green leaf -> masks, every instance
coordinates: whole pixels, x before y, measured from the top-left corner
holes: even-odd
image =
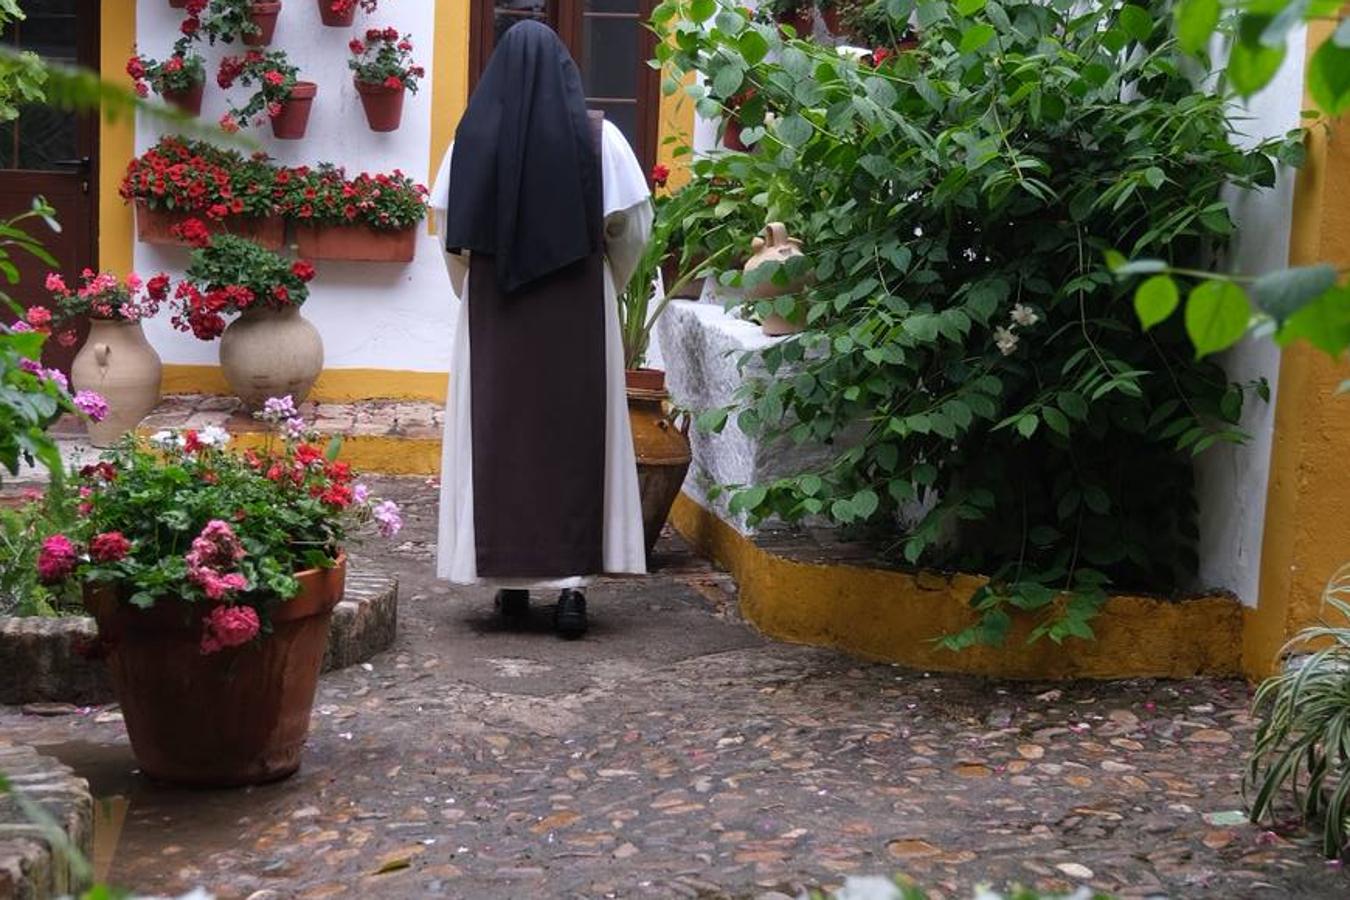
[[[716,0],[692,0],[689,9],[689,17],[693,22],[700,23],[704,22],[711,18],[715,15],[718,6]]]
[[[1156,275],[1142,282],[1135,293],[1134,302],[1135,311],[1143,328],[1147,330],[1165,320],[1174,312],[1179,302],[1179,293],[1176,284],[1169,275]]]
[[[1056,432],[1063,436],[1068,437],[1070,433],[1070,426],[1068,420],[1063,413],[1056,408],[1047,406],[1041,409],[1041,416],[1049,427]]]
[[[1185,52],[1197,55],[1206,49],[1211,36],[1218,27],[1220,12],[1219,0],[1180,0],[1174,9],[1174,13],[1178,42]]]
[[[1241,96],[1250,97],[1269,83],[1283,62],[1286,52],[1286,46],[1268,47],[1261,44],[1261,35],[1270,21],[1270,17],[1247,14],[1240,19],[1237,38],[1232,45],[1226,72],[1233,87]]]
[[[872,516],[879,507],[879,499],[875,492],[868,488],[855,494],[851,501],[854,513],[858,519],[866,519]]]
[[[811,124],[802,116],[794,114],[782,119],[777,126],[777,132],[780,138],[787,144],[794,147],[804,144],[811,136],[813,130]]]
[[[737,41],[737,46],[748,65],[757,65],[767,56],[769,49],[769,43],[762,34],[755,30],[751,29],[742,32]]]
[[[969,17],[985,8],[988,0],[958,0],[956,7],[958,12],[964,16]]]
[[[1039,421],[1035,415],[1024,415],[1017,420],[1016,427],[1019,433],[1025,438],[1030,438],[1038,428]]]
[[[992,25],[982,23],[973,26],[963,32],[959,46],[959,51],[963,54],[975,53],[985,47],[996,36],[996,31]]]
[[[1128,35],[1136,41],[1143,42],[1151,36],[1153,29],[1153,20],[1151,15],[1144,9],[1136,5],[1128,4],[1121,8],[1119,15],[1120,25]]]
[[[1078,393],[1065,391],[1058,394],[1056,399],[1060,408],[1071,417],[1081,421],[1087,419],[1089,411],[1087,401]]]
[[[1350,289],[1337,287],[1316,298],[1290,317],[1283,327],[1277,332],[1276,341],[1283,346],[1299,339],[1304,340],[1333,357],[1339,358],[1350,345]]]
[[[721,98],[728,99],[734,96],[740,89],[744,81],[744,71],[736,65],[724,65],[717,70],[713,80],[713,90]]]
[[[1336,284],[1337,274],[1333,266],[1324,263],[1318,265],[1281,269],[1262,276],[1255,281],[1251,288],[1253,299],[1260,309],[1281,324],[1305,305],[1332,288]]]
[[[1250,317],[1250,309],[1245,292],[1236,284],[1221,280],[1209,280],[1198,285],[1188,296],[1185,313],[1185,327],[1196,349],[1197,358],[1219,351],[1237,343],[1245,334]]]
[[[1350,109],[1350,47],[1339,45],[1333,40],[1326,40],[1309,59],[1307,82],[1309,91],[1317,105],[1328,115],[1336,116]]]

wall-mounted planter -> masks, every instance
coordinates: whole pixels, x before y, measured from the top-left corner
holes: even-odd
[[[330,27],[350,27],[354,21],[356,9],[354,2],[343,11],[339,12],[333,9],[334,0],[316,0],[323,25]]]
[[[271,123],[274,137],[280,140],[298,140],[305,136],[313,102],[317,92],[317,83],[301,81],[295,84],[290,98],[281,104],[281,109],[278,115],[271,119]]]
[[[144,243],[167,245],[185,245],[185,241],[175,235],[173,229],[190,218],[198,218],[212,234],[229,233],[250,239],[269,250],[280,251],[285,245],[285,220],[279,216],[257,217],[231,217],[218,221],[202,216],[181,212],[150,209],[142,203],[136,203],[137,239]]]
[[[201,111],[205,86],[204,82],[199,82],[192,87],[181,91],[167,91],[162,94],[162,98],[166,103],[191,116],[199,116]]]
[[[264,2],[256,2],[250,7],[249,18],[259,31],[251,34],[244,35],[242,39],[244,44],[251,47],[268,46],[272,44],[278,19],[282,6],[281,0],[264,0]]]
[[[384,133],[395,131],[400,127],[404,104],[405,88],[393,89],[382,84],[363,82],[356,79],[355,86],[360,95],[368,124],[372,131]]]
[[[411,262],[415,256],[417,227],[393,231],[375,229],[365,225],[297,225],[297,253],[303,258],[311,259],[401,263]]]

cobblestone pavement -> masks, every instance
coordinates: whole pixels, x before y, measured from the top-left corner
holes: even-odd
[[[561,643],[548,634],[548,598],[525,633],[502,631],[481,592],[450,592],[430,577],[435,493],[419,480],[383,485],[407,500],[410,527],[401,546],[372,560],[397,569],[403,584],[399,642],[369,665],[324,677],[304,769],[284,784],[233,792],[188,792],[155,787],[137,776],[118,716],[111,708],[46,719],[0,710],[0,734],[59,756],[91,778],[97,796],[116,798],[103,810],[102,860],[117,834],[110,875],[117,884],[168,893],[203,884],[224,897],[777,897],[858,874],[905,871],[950,898],[978,882],[1018,882],[1054,889],[1086,883],[1130,897],[1350,897],[1350,881],[1297,834],[1279,836],[1241,823],[1238,787],[1241,758],[1250,741],[1247,685],[1233,681],[1018,684],[921,673],[851,660],[836,653],[768,642],[735,620],[729,581],[668,545],[664,573],[649,580],[607,583],[592,591],[594,630],[583,642]]]

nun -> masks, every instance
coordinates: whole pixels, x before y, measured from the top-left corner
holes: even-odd
[[[514,26],[501,39],[471,98],[437,178],[430,201],[458,305],[444,434],[438,537],[438,576],[455,584],[495,587],[497,608],[508,621],[528,618],[530,591],[560,591],[553,622],[560,637],[577,639],[588,629],[584,591],[592,575],[645,573],[643,527],[634,452],[627,411],[617,297],[635,269],[651,230],[652,206],[644,173],[619,129],[588,109],[578,68],[553,30],[528,19]]]

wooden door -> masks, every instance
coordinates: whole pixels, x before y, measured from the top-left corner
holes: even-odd
[[[588,106],[600,110],[625,134],[643,165],[649,170],[656,159],[658,146],[659,74],[646,63],[654,54],[654,35],[645,27],[654,7],[654,0],[471,0],[470,85],[474,86],[501,34],[522,19],[534,19],[555,28],[581,70]]]
[[[28,210],[39,195],[55,208],[62,231],[54,234],[39,219],[25,223],[28,230],[43,243],[60,264],[60,272],[72,286],[85,268],[96,268],[98,114],[72,113],[39,105],[25,106],[15,121],[0,124],[0,218],[8,218]],[[51,61],[98,70],[99,4],[88,0],[26,0],[22,5],[27,19],[8,25],[0,37],[10,47],[31,51]],[[50,302],[44,284],[48,266],[26,255],[14,257],[21,274],[20,284],[0,286],[24,307]],[[65,347],[49,340],[44,361],[67,371],[78,346]],[[0,311],[6,322],[14,318],[7,308]]]

